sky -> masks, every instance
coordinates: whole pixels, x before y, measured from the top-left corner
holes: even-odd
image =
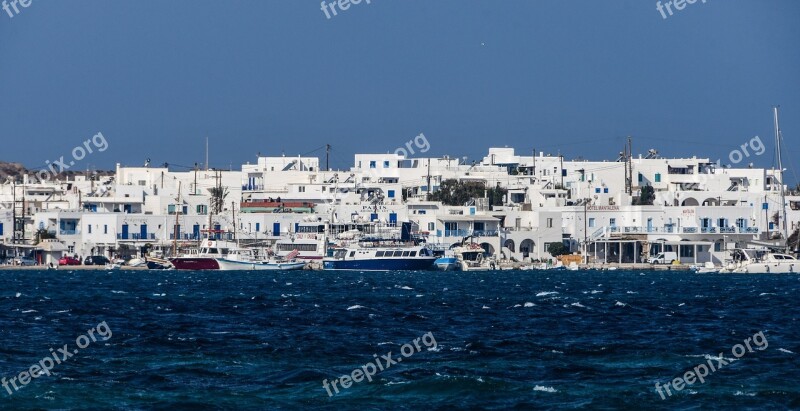
[[[739,165],[774,166],[773,105],[779,105],[788,173],[796,181],[800,131],[800,0],[700,0],[664,17],[653,0],[403,0],[370,0],[324,12],[319,1],[289,0],[52,1],[32,0],[28,8],[0,12],[0,161],[20,162],[33,169],[63,157],[74,162],[73,169],[112,169],[116,163],[133,166],[168,163],[177,170],[205,163],[205,140],[209,139],[210,167],[237,169],[261,155],[324,156],[324,144],[331,144],[331,168],[350,168],[355,153],[391,153],[423,133],[431,145],[424,157],[450,155],[479,161],[491,147],[513,147],[520,153],[562,154],[568,159],[615,160],[628,135],[632,137],[634,156],[656,148],[662,156],[706,157],[730,164],[731,153],[758,135],[767,148],[762,156],[748,151]],[[108,143],[105,151],[94,150],[79,160],[72,154],[99,132]]]

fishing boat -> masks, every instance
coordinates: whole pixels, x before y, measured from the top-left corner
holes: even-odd
[[[482,271],[493,270],[499,267],[494,258],[488,257],[486,252],[480,245],[473,243],[468,243],[461,246],[454,247],[443,256],[437,259],[434,263],[437,269],[444,271]]]
[[[305,262],[295,260],[300,251],[295,250],[284,258],[279,257],[267,258],[259,257],[266,254],[258,254],[254,252],[257,250],[238,250],[234,253],[230,253],[224,258],[217,258],[216,260],[220,270],[230,271],[235,270],[300,270],[307,266]]]
[[[201,246],[195,251],[168,260],[177,270],[216,270],[220,269],[218,259],[227,257],[231,250],[237,250],[238,248],[234,242],[207,239],[202,241]]]

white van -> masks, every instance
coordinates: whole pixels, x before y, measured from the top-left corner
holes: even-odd
[[[655,256],[653,256],[648,259],[648,263],[653,264],[670,264],[674,261],[678,261],[678,257],[676,252],[662,252]]]

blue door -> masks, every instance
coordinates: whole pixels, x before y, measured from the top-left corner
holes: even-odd
[[[374,221],[378,219],[378,214],[376,213],[372,213],[370,216],[370,221]]]
[[[146,224],[142,224],[140,227],[140,239],[145,240],[146,240],[148,235],[147,226]]]
[[[392,226],[396,226],[397,222],[397,214],[395,213],[390,213],[389,216],[389,224]]]
[[[193,227],[193,238],[197,240],[198,239],[200,239],[200,226],[199,224],[195,224]]]
[[[281,234],[280,233],[281,226],[279,222],[275,222],[273,225],[273,235],[277,236]]]
[[[214,226],[214,230],[217,232],[213,235],[213,238],[219,240],[221,236],[221,233],[219,232],[221,228],[221,225],[218,224]],[[209,236],[209,238],[212,238],[212,236]]]
[[[128,239],[129,233],[129,229],[128,224],[123,224],[122,227],[122,239]]]

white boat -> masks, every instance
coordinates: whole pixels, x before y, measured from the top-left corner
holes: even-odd
[[[470,243],[463,246],[456,247],[452,250],[454,255],[458,259],[458,263],[461,271],[485,271],[497,269],[499,266],[493,257],[488,257],[486,251],[479,245],[474,243]]]
[[[237,270],[300,270],[306,267],[306,263],[295,259],[299,253],[297,250],[292,251],[286,258],[274,258],[266,259],[262,258],[252,250],[238,250],[237,252],[228,254],[226,257],[216,258],[216,260],[220,270],[232,271]]]
[[[694,266],[690,267],[690,270],[698,274],[702,274],[717,273],[720,271],[720,268],[715,266],[713,262],[707,262],[702,266]]]
[[[791,255],[771,252],[763,249],[734,249],[732,252],[732,258],[720,271],[720,273],[747,274],[765,274],[788,273],[800,273],[800,261]]]

